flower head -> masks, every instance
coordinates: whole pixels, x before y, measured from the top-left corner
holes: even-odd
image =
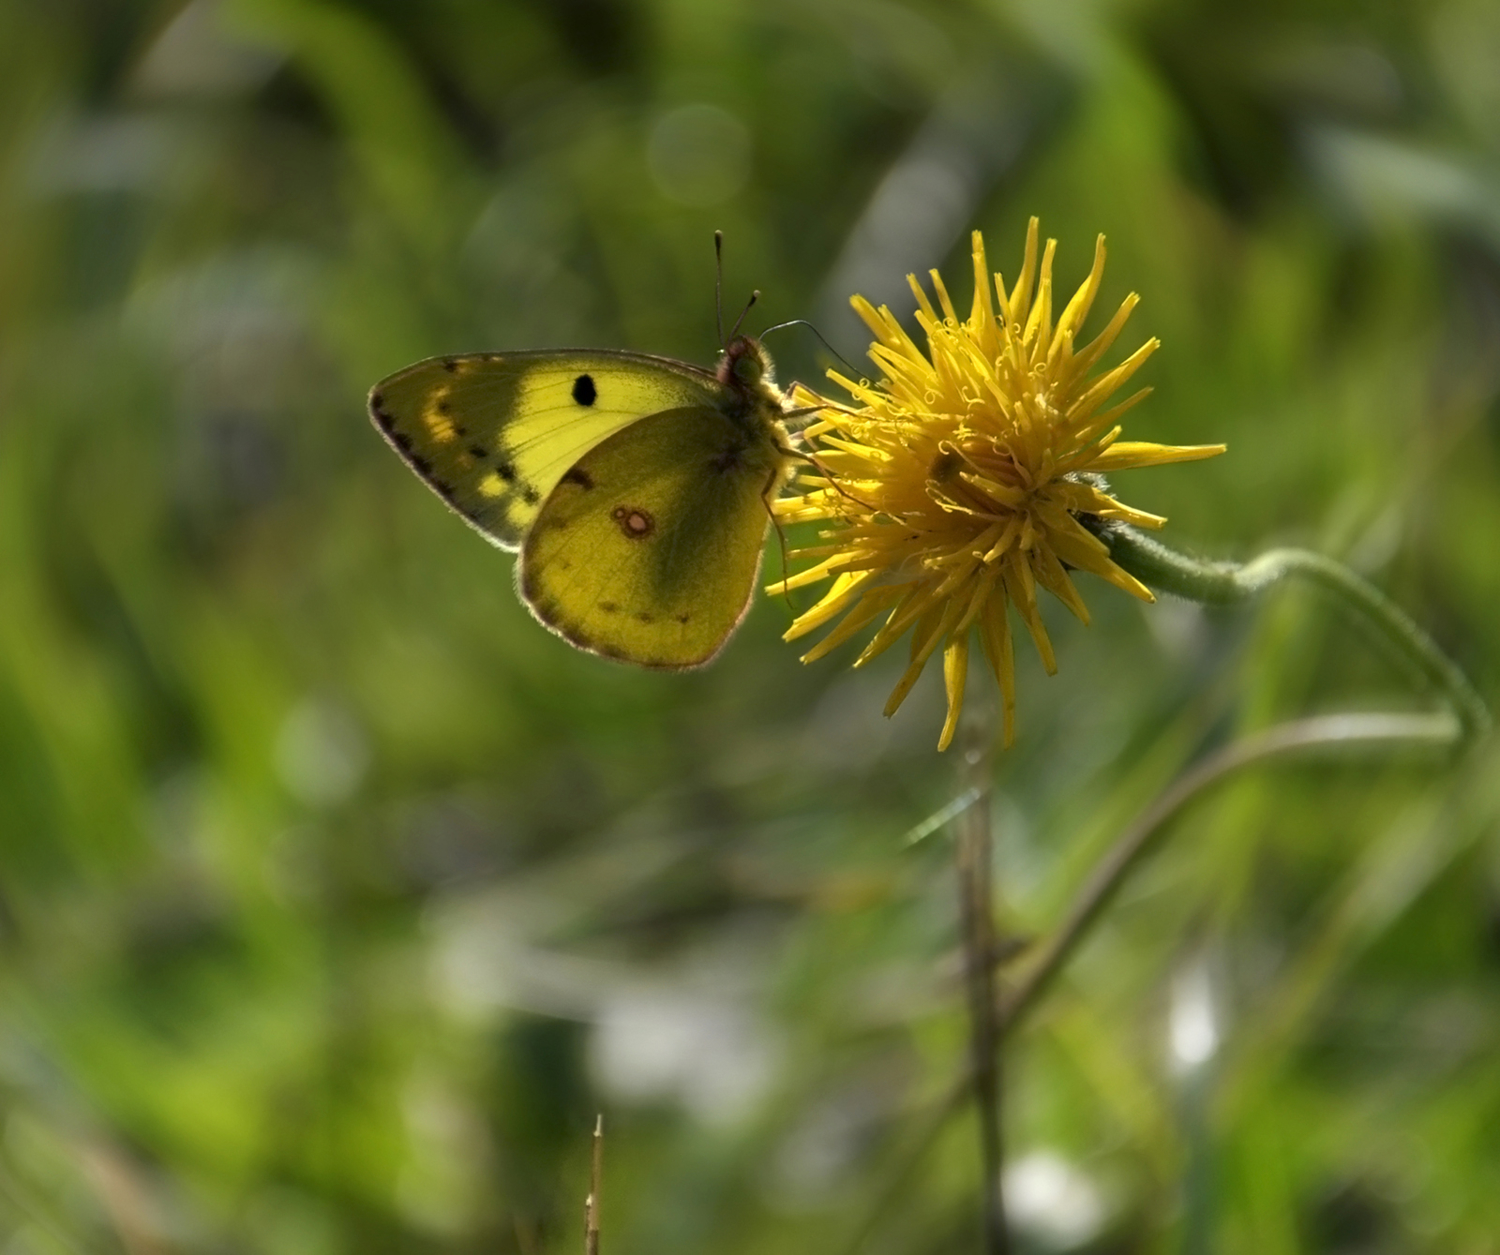
[[[1014,605],[1049,673],[1056,671],[1054,652],[1038,610],[1037,587],[1050,591],[1086,624],[1089,617],[1070,572],[1089,571],[1142,600],[1153,600],[1151,591],[1111,560],[1109,548],[1096,533],[1111,520],[1158,528],[1166,520],[1119,503],[1103,480],[1102,472],[1205,458],[1224,451],[1225,445],[1178,446],[1122,441],[1116,420],[1150,391],[1105,404],[1158,346],[1153,338],[1112,368],[1093,374],[1139,299],[1132,293],[1099,335],[1082,348],[1074,341],[1099,289],[1106,253],[1100,236],[1090,276],[1054,316],[1051,239],[1038,259],[1038,221],[1031,219],[1020,275],[1009,290],[995,273],[993,295],[981,235],[973,233],[974,296],[969,317],[961,321],[936,270],[931,275],[939,309],[911,275],[925,353],[889,312],[856,295],[851,303],[876,336],[869,354],[883,376],[875,383],[828,373],[854,400],[846,407],[800,388],[798,402],[817,411],[804,435],[818,472],[801,480],[802,493],[776,503],[781,521],[826,520],[820,543],[793,552],[816,563],[773,587],[776,592],[832,580],[818,604],[792,622],[787,640],[843,618],[802,660],[812,662],[881,617],[885,619],[854,665],[861,666],[910,631],[911,661],[885,707],[889,716],[902,704],[933,653],[942,648],[948,709],[938,748],[951,744],[961,710],[971,635],[975,630],[1002,693],[1006,745],[1014,739],[1014,670],[1008,605]]]

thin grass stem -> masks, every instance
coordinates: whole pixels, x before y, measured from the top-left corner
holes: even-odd
[[[585,1204],[584,1243],[585,1250],[584,1255],[599,1255],[600,1241],[600,1209],[602,1174],[603,1121],[602,1113],[597,1116],[592,1140],[590,1174],[590,1188]]]
[[[989,786],[991,755],[976,739],[965,758],[976,783],[966,792],[978,794],[955,819],[955,849],[965,973],[969,1009],[972,1087],[981,1149],[983,1248],[987,1255],[1009,1255],[1010,1245],[1003,1195],[1003,1144],[1004,1079],[1000,1001],[996,994],[993,867],[994,849]]]
[[[996,1023],[995,1046],[998,1051],[1057,976],[1130,875],[1159,846],[1171,820],[1206,791],[1242,770],[1279,760],[1358,749],[1449,749],[1465,744],[1468,734],[1461,720],[1449,714],[1355,713],[1329,715],[1285,722],[1233,742],[1208,754],[1181,774],[1115,840],[1076,893],[1059,926],[1040,947],[1011,990],[1000,998],[1000,1015]],[[900,1197],[900,1186],[931,1150],[944,1127],[976,1087],[974,1063],[969,1071],[952,1085],[911,1140],[875,1195],[877,1202],[864,1217],[847,1249],[852,1252],[864,1249],[872,1233]]]

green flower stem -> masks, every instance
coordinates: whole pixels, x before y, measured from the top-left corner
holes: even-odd
[[[1206,604],[1227,604],[1248,599],[1286,576],[1298,575],[1317,583],[1363,614],[1446,700],[1459,723],[1465,745],[1472,744],[1489,730],[1492,718],[1482,699],[1459,668],[1441,650],[1432,638],[1384,594],[1345,565],[1315,552],[1291,548],[1273,549],[1243,564],[1205,561],[1181,554],[1132,528],[1119,526],[1103,535],[1116,564],[1154,589]]]

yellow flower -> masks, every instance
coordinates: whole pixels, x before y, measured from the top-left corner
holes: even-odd
[[[891,312],[856,296],[851,303],[877,337],[869,352],[882,376],[876,384],[828,374],[855,399],[847,408],[801,388],[796,401],[818,413],[803,434],[819,473],[801,480],[802,495],[783,498],[774,508],[781,521],[831,520],[820,544],[799,549],[791,556],[817,559],[815,565],[773,586],[777,593],[832,579],[820,602],[796,619],[785,635],[790,640],[844,617],[802,660],[812,662],[883,615],[884,622],[854,664],[862,666],[910,630],[911,662],[886,704],[887,717],[901,705],[933,653],[942,646],[948,707],[938,749],[951,744],[961,710],[972,627],[977,633],[1002,694],[1005,744],[1013,742],[1015,687],[1008,604],[1014,604],[1049,674],[1056,671],[1054,652],[1038,612],[1037,587],[1051,591],[1085,624],[1089,616],[1069,572],[1088,571],[1143,600],[1154,600],[1150,590],[1114,563],[1098,532],[1109,520],[1159,528],[1166,519],[1127,507],[1112,496],[1100,473],[1214,456],[1224,445],[1178,446],[1122,441],[1116,419],[1150,392],[1146,388],[1106,408],[1105,402],[1159,346],[1154,337],[1112,369],[1091,376],[1139,299],[1131,293],[1099,336],[1080,349],[1073,343],[1098,291],[1106,256],[1100,236],[1091,273],[1054,321],[1052,275],[1055,241],[1049,240],[1038,264],[1038,220],[1031,219],[1020,275],[1009,292],[997,273],[992,297],[982,237],[972,234],[975,293],[968,320],[960,320],[936,270],[931,275],[941,313],[911,275],[926,353],[907,335]]]

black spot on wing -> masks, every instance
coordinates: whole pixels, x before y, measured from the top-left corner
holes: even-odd
[[[594,486],[593,477],[585,470],[577,466],[573,466],[562,477],[562,481],[576,484],[585,490],[591,490]]]
[[[412,446],[412,442],[410,438],[405,432],[395,431],[392,434],[392,438],[395,444],[405,453],[410,453]]]
[[[539,503],[540,499],[540,495],[537,489],[533,486],[528,484],[524,486],[522,494],[524,502],[528,505],[535,505]]]
[[[411,457],[411,462],[414,468],[422,475],[430,478],[432,467],[431,463],[425,458],[420,455],[413,454]]]
[[[468,453],[477,460],[485,460],[488,456],[488,452],[484,447],[477,445],[472,445],[468,447]]]
[[[576,403],[582,406],[592,406],[597,398],[597,389],[591,376],[587,374],[581,374],[575,381],[572,391],[572,396]]]
[[[458,373],[459,365],[456,359],[450,357],[444,359],[442,364],[445,371],[449,373]]]
[[[501,479],[508,483],[514,483],[516,479],[516,472],[513,465],[504,461],[500,461],[495,464],[495,473],[499,475]]]

